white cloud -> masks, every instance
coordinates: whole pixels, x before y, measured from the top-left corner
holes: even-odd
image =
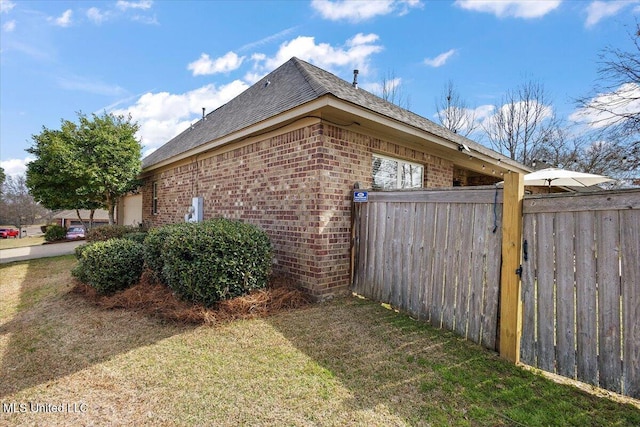
[[[112,96],[121,96],[126,92],[123,88],[117,85],[105,83],[97,79],[71,75],[73,76],[58,77],[57,81],[60,87],[69,90],[74,90],[101,95]]]
[[[615,92],[599,94],[591,100],[586,108],[578,109],[569,116],[569,120],[579,123],[586,124],[591,127],[597,129],[617,123],[627,114],[636,114],[640,109],[640,85],[636,83],[628,83],[621,85]]]
[[[485,120],[494,114],[495,106],[493,105],[486,104],[477,107],[473,110],[473,114],[477,121],[481,122]]]
[[[376,82],[370,83],[365,83],[359,86],[368,91],[374,94],[378,94],[380,97],[383,93],[384,88],[382,83]],[[402,78],[392,78],[394,79],[384,81],[387,91],[392,91],[402,85]]]
[[[15,5],[16,4],[9,0],[0,0],[0,13],[7,13],[12,10],[15,6]]]
[[[24,175],[26,172],[26,165],[35,159],[32,157],[28,157],[21,159],[11,159],[4,161],[0,161],[0,165],[4,170],[6,175],[16,176],[19,175]]]
[[[64,27],[68,27],[71,25],[73,12],[71,9],[67,9],[60,17],[54,18],[49,18],[49,21],[53,22],[56,26]]]
[[[150,9],[153,3],[152,1],[141,1],[137,2],[119,1],[114,6],[109,6],[104,10],[94,7],[89,8],[86,12],[87,18],[92,22],[99,25],[106,21],[116,19],[120,17],[124,17],[136,22],[144,24],[159,24],[156,15],[150,16],[140,14],[145,12]]]
[[[541,105],[535,101],[531,101],[528,103],[521,101],[510,104],[505,104],[496,110],[494,106],[486,105],[481,106],[475,109],[476,117],[476,122],[485,128],[491,128],[495,125],[497,118],[501,115],[514,123],[539,123],[547,119],[551,119],[554,115],[553,108],[547,105]]]
[[[223,73],[232,71],[240,67],[245,57],[240,57],[234,52],[231,51],[223,56],[212,60],[208,54],[202,53],[199,59],[189,64],[187,68],[192,71],[194,76],[203,75],[209,75],[219,73]]]
[[[143,95],[132,105],[127,108],[111,111],[116,114],[130,115],[141,126],[137,136],[141,139],[145,156],[185,129],[195,120],[201,117],[203,107],[210,111],[224,104],[248,88],[247,83],[237,80],[226,85],[218,87],[212,84],[181,94],[171,94],[167,92],[153,93],[147,93]]]
[[[489,120],[492,120],[495,113],[495,106],[487,104],[474,108],[465,108],[461,109],[458,107],[449,107],[455,114],[451,115],[461,118],[460,122],[456,124],[459,126],[459,133],[463,134],[467,134],[469,129],[475,129],[470,134],[471,139],[475,133],[481,130],[481,124],[489,124]],[[434,121],[439,121],[438,112],[433,115]],[[444,116],[448,116],[447,111],[449,110],[445,110],[441,112]]]
[[[426,58],[423,62],[427,65],[435,68],[439,67],[443,65],[447,62],[449,58],[455,54],[457,50],[456,49],[452,49],[439,55],[434,58]]]
[[[375,1],[341,0],[334,1],[328,0],[312,0],[311,7],[315,10],[320,13],[323,18],[334,21],[344,20],[355,23],[365,21],[381,15],[387,15],[395,12],[399,15],[404,15],[412,8],[421,6],[421,2],[417,0],[379,0]]]
[[[490,13],[495,15],[500,18],[507,17],[526,18],[536,18],[541,17],[554,10],[561,4],[562,0],[548,0],[544,1],[522,0],[456,0],[455,5],[467,10]]]
[[[243,79],[248,83],[253,84],[257,82],[261,79],[267,74],[269,74],[266,72],[248,72],[244,75]]]
[[[130,19],[133,21],[148,25],[158,25],[159,23],[157,18],[155,15],[151,16],[135,15]]]
[[[362,74],[367,74],[369,57],[373,54],[382,51],[383,47],[375,42],[380,38],[375,34],[364,34],[360,33],[345,42],[344,46],[335,47],[327,43],[316,44],[315,37],[301,36],[280,45],[278,52],[272,57],[260,56],[253,56],[252,59],[257,62],[255,72],[271,71],[279,66],[294,56],[327,70],[331,71],[338,67],[344,67],[349,66],[359,69]]]
[[[89,19],[93,22],[97,24],[101,24],[103,22],[108,19],[107,13],[102,12],[101,10],[95,7],[90,7],[92,8],[88,9],[86,14]]]
[[[5,22],[2,26],[3,31],[6,32],[12,32],[15,30],[16,26],[16,22],[15,20],[12,20]]]
[[[151,8],[153,4],[153,0],[141,0],[137,2],[133,1],[117,0],[116,7],[122,10],[135,9],[147,10]]]
[[[585,27],[592,27],[603,19],[616,15],[625,7],[629,5],[637,2],[637,0],[630,1],[628,0],[620,0],[616,1],[611,1],[607,2],[601,1],[594,1],[590,3],[586,10],[587,12],[587,18],[585,22]]]
[[[283,38],[294,31],[298,28],[296,25],[295,27],[291,27],[274,34],[265,37],[261,39],[244,45],[239,48],[238,51],[245,51],[250,50],[262,45],[275,41],[275,40]]]

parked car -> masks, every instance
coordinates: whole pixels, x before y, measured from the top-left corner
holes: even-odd
[[[85,231],[83,227],[73,226],[67,230],[66,237],[66,239],[70,240],[79,239],[84,239],[85,237]]]
[[[0,237],[4,239],[11,237],[16,238],[19,236],[19,231],[18,229],[10,228],[0,228]]]

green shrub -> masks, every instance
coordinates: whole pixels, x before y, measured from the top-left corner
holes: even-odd
[[[176,224],[150,229],[146,235],[144,242],[144,259],[146,267],[151,271],[154,278],[157,282],[165,283],[166,285],[167,282],[162,273],[164,263],[163,256],[164,245],[167,238],[171,233],[172,228],[179,227],[181,224]]]
[[[121,238],[128,234],[133,233],[137,233],[142,230],[138,227],[134,226],[112,225],[105,225],[92,228],[86,233],[86,238],[87,242],[91,242],[104,241],[115,238]]]
[[[81,260],[84,252],[87,248],[91,246],[91,244],[90,243],[86,243],[75,247],[74,252],[75,256],[77,260]]]
[[[45,241],[50,242],[64,240],[66,236],[66,228],[56,224],[48,226],[44,236],[45,237]]]
[[[172,226],[162,249],[163,268],[162,273],[167,285],[184,299],[210,305],[218,301],[246,294],[252,290],[265,287],[270,273],[272,255],[270,241],[265,232],[253,225],[221,218],[194,224],[186,223]]]
[[[101,294],[109,294],[126,288],[138,282],[143,271],[143,245],[132,240],[126,239],[109,239],[111,240],[92,243],[80,251],[80,258],[77,266],[73,269],[72,274],[80,280],[92,286]]]
[[[138,243],[143,244],[146,238],[147,234],[146,232],[142,232],[138,231],[139,232],[132,232],[124,235],[122,238],[130,240],[132,240]]]

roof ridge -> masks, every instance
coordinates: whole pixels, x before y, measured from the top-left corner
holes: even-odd
[[[302,60],[294,56],[290,60],[295,66],[307,83],[317,96],[320,96],[328,93],[332,93],[330,89],[319,79],[312,73],[310,71],[308,67],[312,67],[314,71],[317,70],[320,72],[327,72],[312,64]]]

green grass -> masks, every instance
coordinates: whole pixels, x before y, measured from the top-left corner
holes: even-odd
[[[573,387],[558,384],[507,362],[449,332],[437,330],[372,302],[350,297],[257,320],[244,320],[212,327],[181,326],[122,310],[99,310],[70,292],[70,269],[76,261],[70,256],[7,264],[0,268],[0,402],[86,403],[86,412],[0,414],[0,425],[262,425],[341,425],[492,426],[506,425],[547,426],[640,426],[640,408],[589,394]]]
[[[16,238],[0,239],[0,249],[7,249],[23,247],[31,246],[42,245],[45,241],[43,236],[34,237],[33,235],[28,237],[20,238]]]

